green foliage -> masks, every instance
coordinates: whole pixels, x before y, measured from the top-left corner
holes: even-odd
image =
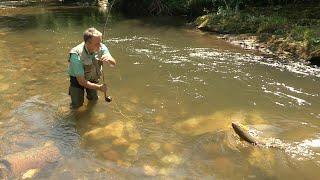
[[[231,10],[225,9],[220,7],[216,14],[212,13],[209,19],[209,26],[214,27],[216,32],[218,28],[218,32],[227,33],[269,33],[279,35],[283,35],[288,34],[292,26],[290,20],[285,17],[274,15],[269,16],[263,15],[254,15],[250,13],[243,13],[245,12],[238,13]],[[290,33],[297,39],[307,39],[308,33],[304,31],[303,32],[298,28]],[[308,26],[306,29],[310,29]]]
[[[216,0],[188,0],[186,6],[187,4],[187,10],[188,8],[189,15],[194,16],[206,14],[209,12],[215,11],[217,8],[216,4]]]
[[[185,1],[186,0],[153,0],[149,1],[143,1],[143,3],[139,5],[143,6],[140,8],[146,9],[148,14],[155,15],[171,15],[175,14],[184,13],[185,9],[184,7]]]
[[[284,34],[288,28],[288,22],[287,18],[282,17],[278,16],[261,16],[259,19],[260,22],[259,27],[257,31],[259,33],[269,33],[280,34]]]
[[[170,9],[174,11],[183,12],[185,13],[187,8],[186,0],[167,0],[167,2],[166,3],[169,8]]]
[[[289,37],[293,39],[293,40],[300,41],[304,41],[308,35],[310,33],[308,32],[309,30],[310,29],[304,26],[294,26],[289,35]]]
[[[289,38],[295,41],[299,41],[304,42],[311,48],[309,49],[316,49],[316,47],[320,48],[320,27],[313,27],[307,26],[295,25],[290,31],[288,37]]]
[[[186,0],[152,0],[147,3],[148,9],[150,14],[157,15],[162,15],[160,14],[168,15],[177,14],[181,14],[186,13]]]

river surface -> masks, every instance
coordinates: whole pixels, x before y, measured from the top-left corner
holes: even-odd
[[[69,50],[82,41],[82,32],[91,25],[102,30],[107,14],[94,8],[63,6],[43,6],[25,7],[1,4],[0,19],[0,157],[41,146],[48,141],[54,142],[61,152],[61,157],[42,169],[36,178],[43,179],[140,179],[145,178],[168,179],[204,179],[314,179],[320,176],[320,70],[304,66],[299,63],[280,63],[276,59],[266,58],[256,52],[247,51],[226,42],[217,36],[200,32],[183,26],[185,22],[179,18],[126,18],[112,14],[107,25],[105,42],[117,62],[116,67],[104,66],[105,76],[109,88],[108,93],[114,98],[110,104],[101,99],[95,105],[85,102],[84,106],[77,111],[71,111],[69,107],[70,99],[68,95],[69,80],[67,72]],[[231,125],[233,121],[240,122],[248,127],[259,139],[271,141],[283,148],[254,147],[240,140],[233,131]]]

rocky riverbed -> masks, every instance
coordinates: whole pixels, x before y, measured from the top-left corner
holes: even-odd
[[[257,50],[268,56],[275,56],[281,59],[300,61],[304,62],[308,64],[320,66],[320,50],[319,46],[320,40],[320,31],[313,27],[313,28],[317,30],[310,29],[303,32],[311,32],[313,33],[311,37],[308,38],[312,40],[305,39],[301,40],[296,40],[292,32],[296,29],[290,30],[285,30],[291,33],[283,33],[280,35],[276,33],[265,32],[257,33],[245,33],[245,31],[255,31],[245,27],[240,27],[241,23],[237,22],[230,22],[230,24],[222,24],[223,21],[229,21],[223,17],[217,17],[212,14],[210,15],[205,15],[197,18],[192,24],[202,31],[212,32],[220,34],[220,37],[228,41],[233,44],[238,45],[242,47],[247,50]],[[278,28],[277,31],[283,27],[274,27],[275,29]],[[299,34],[298,36],[307,36],[305,35]],[[242,30],[237,30],[237,26]],[[240,17],[241,20],[241,14]]]

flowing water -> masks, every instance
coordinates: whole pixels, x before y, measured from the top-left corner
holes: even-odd
[[[199,178],[236,179],[314,179],[320,175],[320,103],[319,69],[307,67],[299,63],[280,63],[276,59],[266,58],[256,52],[246,51],[230,44],[214,35],[202,33],[182,26],[185,22],[178,18],[124,18],[119,15],[111,15],[106,32],[106,43],[117,62],[116,68],[104,66],[105,76],[109,89],[107,93],[113,97],[112,103],[103,102],[102,98],[94,105],[87,103],[77,111],[71,111],[69,107],[70,99],[68,95],[69,78],[66,72],[68,64],[68,50],[82,41],[82,33],[87,27],[94,26],[101,30],[107,14],[92,8],[84,7],[44,6],[24,7],[1,4],[0,15],[0,138],[0,157],[36,147],[48,141],[53,141],[60,149],[62,156],[49,166],[42,168],[36,178],[63,179],[105,179],[178,178],[195,179]],[[262,138],[271,138],[283,144],[284,148],[263,148],[253,147],[239,140],[231,128],[231,121],[237,121],[247,125]]]

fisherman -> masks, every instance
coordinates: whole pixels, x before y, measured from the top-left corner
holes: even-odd
[[[84,99],[84,89],[86,92],[87,96],[86,96],[89,101],[96,101],[98,98],[97,94],[97,90],[105,93],[107,90],[106,84],[99,83],[101,72],[102,63],[107,63],[112,66],[116,65],[116,61],[111,55],[108,49],[102,42],[102,33],[92,26],[91,28],[86,29],[83,35],[84,42],[71,49],[69,56],[69,67],[68,72],[70,77],[70,81],[69,94],[71,97],[71,107],[75,109],[83,105]]]

